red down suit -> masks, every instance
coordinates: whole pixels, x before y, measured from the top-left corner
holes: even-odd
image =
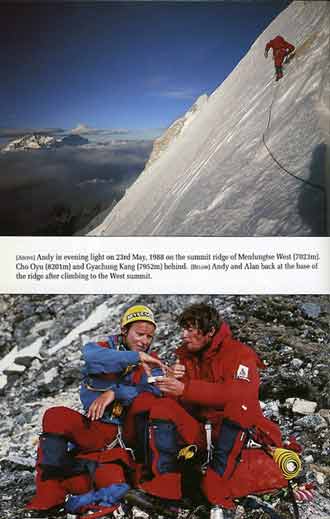
[[[113,335],[99,341],[87,343],[83,349],[84,366],[82,370],[83,378],[80,391],[81,400],[86,412],[93,401],[107,389],[113,389],[116,401],[109,405],[101,419],[93,421],[75,410],[62,406],[49,408],[43,416],[42,431],[39,443],[36,471],[36,494],[28,505],[28,509],[45,510],[61,504],[68,493],[82,494],[91,490],[91,480],[90,473],[94,472],[93,480],[97,490],[108,486],[111,492],[116,485],[124,485],[125,475],[119,460],[125,465],[129,464],[127,453],[124,449],[118,448],[100,452],[108,445],[115,441],[118,431],[118,425],[122,424],[127,408],[140,393],[149,392],[159,395],[159,390],[147,383],[146,375],[139,363],[139,353],[125,349],[121,335]],[[113,464],[110,471],[109,463]]]
[[[267,52],[272,48],[275,67],[278,66],[282,66],[285,56],[294,51],[295,49],[294,45],[286,41],[282,36],[278,35],[267,43],[265,49]]]
[[[223,323],[208,348],[197,354],[189,352],[185,346],[180,347],[175,354],[186,369],[185,376],[181,379],[185,386],[182,397],[176,402],[168,397],[151,409],[150,416],[155,421],[156,432],[163,427],[164,420],[168,427],[167,434],[155,434],[152,450],[154,459],[158,459],[158,467],[153,470],[154,478],[151,482],[144,485],[145,489],[154,494],[163,495],[162,485],[165,474],[168,480],[167,489],[171,488],[173,498],[180,498],[180,489],[174,487],[181,484],[180,478],[176,477],[175,463],[170,463],[171,453],[177,454],[180,443],[195,443],[200,449],[205,446],[204,422],[211,422],[212,428],[213,456],[202,482],[203,491],[210,502],[229,508],[233,507],[233,498],[245,495],[252,492],[284,487],[287,483],[273,459],[261,449],[255,450],[246,448],[248,438],[252,431],[255,439],[274,446],[281,446],[281,434],[277,425],[263,416],[259,402],[259,369],[264,366],[252,348],[233,339],[228,325]],[[167,446],[162,447],[162,437]],[[173,441],[168,440],[172,433]]]

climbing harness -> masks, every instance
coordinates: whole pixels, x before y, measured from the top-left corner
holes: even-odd
[[[116,436],[112,442],[106,445],[105,450],[109,450],[117,446],[121,447],[121,448],[130,453],[131,456],[134,461],[135,459],[135,455],[133,449],[127,447],[123,439],[122,429],[122,425],[118,425],[117,435]]]

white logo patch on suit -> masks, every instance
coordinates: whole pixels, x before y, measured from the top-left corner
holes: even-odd
[[[250,382],[249,375],[249,369],[247,366],[240,364],[237,370],[236,374],[236,378],[238,379],[245,380]]]

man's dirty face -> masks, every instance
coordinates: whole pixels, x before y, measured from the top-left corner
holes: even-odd
[[[209,333],[205,334],[199,329],[191,325],[185,327],[182,331],[183,342],[188,351],[193,353],[201,351],[209,345],[211,341],[213,333]]]
[[[144,321],[138,321],[133,323],[132,323],[128,330],[123,330],[122,332],[125,337],[126,346],[132,351],[139,352],[144,352],[148,350],[150,346],[154,336],[155,331],[155,327],[152,323]]]

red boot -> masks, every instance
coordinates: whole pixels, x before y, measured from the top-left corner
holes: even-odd
[[[39,465],[41,458],[41,450],[39,446],[38,453],[38,460],[36,468],[36,495],[32,499],[26,506],[26,509],[31,510],[47,510],[57,506],[63,504],[66,496],[66,491],[62,486],[61,481],[57,480],[42,480],[41,474],[41,470]]]

